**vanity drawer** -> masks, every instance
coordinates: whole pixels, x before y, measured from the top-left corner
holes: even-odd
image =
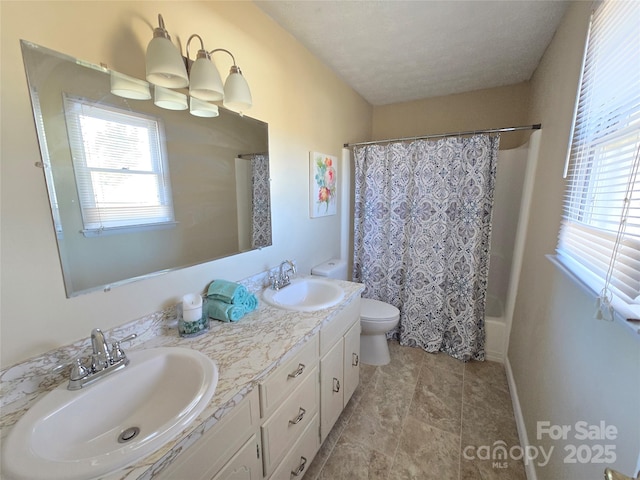
[[[294,390],[304,382],[318,362],[318,335],[315,335],[313,338],[306,342],[294,356],[289,360],[275,369],[264,382],[259,385],[261,412],[262,418],[265,418],[283,402],[289,395]]]
[[[274,472],[270,479],[273,480],[290,480],[301,479],[308,469],[320,446],[319,437],[319,415],[316,414],[300,438]]]
[[[319,381],[317,367],[314,367],[303,382],[270,417],[262,427],[263,456],[265,475],[268,476],[284,455],[297,440],[311,422],[318,409]]]
[[[323,326],[320,332],[320,357],[324,356],[343,336],[355,322],[360,320],[360,308],[361,302],[360,297],[355,298],[327,324]]]

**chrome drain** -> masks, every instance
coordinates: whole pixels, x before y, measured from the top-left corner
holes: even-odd
[[[118,440],[119,443],[125,443],[133,439],[138,435],[140,431],[140,427],[130,427],[125,430],[119,435]]]

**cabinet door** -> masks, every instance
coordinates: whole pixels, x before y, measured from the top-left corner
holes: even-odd
[[[344,340],[341,338],[320,361],[320,384],[321,392],[320,396],[321,406],[321,442],[323,442],[338,418],[343,408],[343,385],[344,381],[343,370],[343,348]]]
[[[225,466],[218,474],[214,476],[212,480],[257,480],[262,478],[262,464],[259,457],[260,448],[257,437],[255,433],[229,461]]]
[[[361,330],[359,321],[357,321],[346,334],[344,338],[344,391],[343,408],[348,403],[359,382],[360,348],[360,334]]]

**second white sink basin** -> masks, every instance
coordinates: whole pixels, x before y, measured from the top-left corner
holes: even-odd
[[[315,311],[331,307],[339,303],[344,297],[344,291],[340,286],[333,282],[327,280],[314,278],[300,278],[298,279],[293,279],[289,285],[278,290],[270,288],[265,289],[263,293],[263,299],[268,303],[274,306],[290,310],[303,311]]]
[[[216,364],[197,350],[175,347],[165,347],[129,352],[130,363],[127,367],[77,391],[67,391],[66,382],[47,394],[25,413],[10,432],[3,446],[3,477],[14,479],[62,479],[67,480],[97,478],[132,464],[158,449],[181,431],[202,412],[209,403],[217,387],[218,373]]]

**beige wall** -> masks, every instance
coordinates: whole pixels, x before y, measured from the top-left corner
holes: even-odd
[[[311,220],[308,211],[308,155],[311,150],[340,156],[342,143],[370,137],[372,108],[364,100],[250,2],[118,2],[108,1],[21,2],[1,1],[0,5],[1,25],[1,219],[1,355],[2,367],[88,336],[92,327],[110,328],[176,303],[184,293],[202,291],[212,278],[241,279],[279,264],[285,257],[297,260],[301,271],[340,253],[340,215]],[[69,299],[65,296],[42,170],[33,166],[40,158],[18,39],[25,39],[93,63],[102,62],[119,71],[142,78],[144,74],[144,53],[151,36],[160,12],[174,41],[183,44],[191,33],[200,33],[209,49],[221,47],[231,49],[251,86],[255,105],[249,115],[269,123],[272,180],[273,246],[113,289],[107,293],[98,292]],[[223,75],[231,65],[225,55],[214,56]]]
[[[554,441],[545,436],[537,438],[537,422],[547,421],[553,424],[574,426],[580,420],[596,426],[603,421],[618,428],[618,439],[591,443],[615,445],[616,461],[613,466],[628,475],[635,475],[640,445],[640,342],[620,325],[594,320],[594,297],[584,291],[557,269],[545,256],[554,252],[561,215],[562,198],[565,184],[562,176],[568,145],[573,111],[590,11],[590,2],[576,2],[570,6],[560,27],[532,79],[531,123],[541,122],[543,126],[521,274],[508,353],[530,443],[547,449],[555,447],[549,465],[537,469],[537,480],[577,480],[601,478],[605,465],[590,462],[583,464],[567,464],[565,446],[569,444],[578,445],[586,442],[575,439],[573,430],[566,441]]]
[[[529,99],[530,90],[528,81],[519,84],[475,91],[396,104],[373,107],[373,140],[379,140],[433,134],[496,128],[524,125],[528,123]],[[525,142],[528,137],[528,132],[504,133],[501,137],[501,149],[515,148]]]

